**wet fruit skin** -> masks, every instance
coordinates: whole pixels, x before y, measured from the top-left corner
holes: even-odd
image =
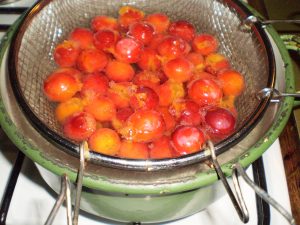
[[[199,151],[202,147],[205,141],[204,135],[202,131],[195,127],[191,126],[182,126],[177,129],[172,135],[172,143],[174,147],[175,151],[177,151],[180,155],[184,155],[193,153]]]
[[[135,63],[139,61],[141,53],[142,53],[142,44],[132,38],[121,38],[116,44],[115,48],[115,52],[114,54],[117,59],[123,62],[130,63]]]
[[[142,70],[157,71],[161,66],[161,61],[159,60],[157,52],[151,48],[147,48],[143,50],[140,56],[140,58],[138,62],[137,63],[140,69],[141,68]]]
[[[113,18],[114,17],[104,16],[97,16],[93,18],[91,22],[91,28],[96,32],[100,30],[107,29],[117,30],[118,28],[118,23],[117,19]]]
[[[139,143],[130,141],[123,140],[121,144],[120,150],[118,156],[123,158],[138,159],[145,159],[149,158],[149,150],[147,144],[143,143]]]
[[[44,81],[43,86],[43,90],[45,94],[50,101],[59,102],[65,101],[71,98],[81,89],[81,85],[80,81],[77,80],[76,76],[80,74],[81,73],[77,70],[69,68],[63,68],[55,71],[47,77]]]
[[[119,136],[117,132],[109,128],[99,128],[92,134],[88,140],[88,144],[90,149],[99,153],[110,155],[114,156],[117,155],[121,146],[121,141]]]
[[[180,100],[182,101],[174,102],[171,108],[169,109],[171,112],[171,113],[176,116],[178,124],[191,126],[195,126],[200,125],[200,124],[202,121],[202,117],[200,113],[200,108],[198,104],[191,100]]]
[[[161,115],[163,118],[165,125],[166,128],[165,131],[166,134],[170,134],[174,129],[176,125],[176,120],[174,116],[169,112],[169,108],[167,107],[159,107],[157,110]]]
[[[232,70],[226,70],[226,71],[219,73],[217,76],[220,81],[224,95],[231,96],[229,95],[238,96],[244,91],[245,87],[245,83],[244,78],[239,72]]]
[[[155,109],[159,104],[159,98],[155,91],[148,87],[138,87],[137,91],[131,96],[129,104],[130,104],[131,108],[135,110],[140,109]]]
[[[192,41],[194,39],[195,35],[195,28],[192,24],[187,21],[181,20],[179,20],[171,23],[168,29],[168,33],[174,36],[177,36],[183,39],[188,42]]]
[[[148,71],[144,70],[144,71],[139,72],[135,75],[133,79],[133,83],[138,86],[143,86],[148,87],[154,90],[159,86],[161,81],[158,73],[160,72]]]
[[[111,99],[108,98],[103,96],[99,96],[87,104],[84,108],[85,111],[88,112],[94,116],[96,120],[101,121],[110,121],[115,117],[116,113],[116,107],[114,103]]]
[[[190,52],[192,53],[189,53],[186,57],[186,59],[190,61],[194,66],[194,72],[199,72],[203,71],[205,67],[204,58],[201,53]]]
[[[165,126],[164,121],[162,117],[159,113],[154,110],[138,110],[130,116],[126,122],[125,126],[120,131],[120,132],[124,138],[131,141],[140,142],[149,142],[154,140],[162,136],[165,130]]]
[[[161,33],[166,32],[170,24],[170,20],[168,16],[162,13],[153,13],[155,14],[150,14],[145,18],[145,22],[146,21],[152,25],[154,27],[155,33]]]
[[[71,40],[75,42],[77,42],[81,49],[85,49],[92,48],[93,46],[93,33],[90,29],[78,27],[79,28],[76,28],[70,33],[69,40]]]
[[[67,118],[63,125],[63,131],[66,137],[70,138],[70,139],[78,141],[82,141],[86,140],[93,134],[96,129],[96,121],[92,115],[86,112],[78,112],[80,113],[76,113],[71,116]]]
[[[152,159],[156,159],[173,158],[175,155],[175,151],[171,144],[171,138],[167,136],[162,136],[162,137],[155,141],[151,144],[149,145],[150,153],[150,158]]]
[[[219,104],[221,100],[223,95],[221,87],[213,80],[211,79],[201,79],[194,81],[190,87],[189,86],[188,93],[189,97],[201,107],[201,106],[210,105],[215,105]]]
[[[80,92],[82,97],[88,99],[86,100],[91,100],[99,96],[104,95],[105,95],[108,89],[109,85],[107,77],[102,73],[100,72],[98,73],[96,73],[86,74],[83,79],[83,84]]]
[[[151,41],[154,35],[155,34],[154,29],[150,24],[143,22],[138,22],[130,25],[128,33],[127,32],[128,36],[132,37],[145,45],[148,45]]]
[[[222,108],[217,107],[210,110],[208,110],[205,116],[205,121],[207,125],[208,125],[210,130],[209,131],[215,135],[228,135],[232,133],[234,131],[236,122],[235,118],[230,111],[227,110],[223,108]]]
[[[113,52],[114,47],[116,43],[120,38],[120,35],[118,31],[106,29],[104,29],[96,32],[93,36],[93,43],[97,49],[107,52]]]
[[[138,87],[131,82],[110,82],[110,87],[108,90],[107,95],[114,103],[117,108],[122,108],[129,107],[130,98],[136,90],[137,88]]]
[[[126,121],[134,112],[132,108],[130,107],[125,107],[127,108],[122,108],[117,110],[116,115],[112,120],[112,125],[115,130],[117,130],[121,129],[124,125]]]
[[[137,22],[141,21],[144,17],[145,16],[144,12],[134,7],[130,6],[124,6],[119,9],[119,16],[118,20],[119,24],[124,30],[128,29],[129,26],[134,23]]]
[[[172,80],[179,83],[188,81],[191,78],[194,67],[192,63],[188,60],[183,57],[179,57],[181,58],[176,58],[169,61],[163,65],[163,70],[167,77]]]
[[[205,59],[205,71],[206,71],[212,74],[217,74],[220,72],[230,69],[230,63],[228,59],[224,56],[222,54],[216,53],[212,53],[208,55],[207,55]]]
[[[100,72],[101,71],[104,69],[108,62],[108,59],[105,53],[101,51],[94,49],[90,49],[86,50],[83,50],[80,54],[77,60],[77,65],[79,69],[80,70],[86,73]]]
[[[109,79],[114,81],[119,82],[131,81],[135,74],[135,72],[131,64],[123,62],[116,60],[111,60],[107,65],[105,70],[106,74]]]
[[[203,55],[204,56],[208,55],[217,51],[219,44],[217,39],[212,35],[203,33],[204,34],[200,34],[196,35],[192,42],[192,47],[194,51]]]
[[[75,113],[77,113],[83,111],[83,108],[84,104],[81,98],[74,97],[66,101],[59,103],[55,109],[55,117],[62,125],[68,117]]]
[[[71,67],[75,65],[78,57],[80,53],[80,49],[79,44],[74,41],[66,40],[65,41],[57,45],[54,51],[54,61],[61,67]]]
[[[185,91],[184,87],[182,83],[175,82],[171,80],[168,80],[159,86],[156,90],[157,93],[159,97],[159,105],[162,106],[167,106],[171,105],[173,101],[177,99],[182,98],[185,96]]]
[[[157,49],[158,53],[162,56],[169,60],[172,59],[185,55],[190,52],[190,47],[188,43],[182,39],[178,37],[173,36],[169,36],[165,38],[158,44]]]

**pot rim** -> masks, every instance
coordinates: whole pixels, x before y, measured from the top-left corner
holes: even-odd
[[[111,183],[106,181],[105,178],[97,177],[99,178],[85,176],[83,180],[83,185],[93,189],[99,189],[111,192],[116,192],[134,194],[160,194],[167,189],[169,193],[175,193],[202,187],[213,183],[219,179],[213,168],[207,172],[197,174],[195,178],[185,183],[166,184],[165,186],[149,186],[149,188],[143,187],[135,187],[131,185]],[[222,165],[222,169],[226,176],[230,176],[232,173],[232,167],[233,163],[238,162],[244,167],[248,166],[265,152],[278,137],[284,128],[287,122],[293,107],[294,98],[284,98],[281,106],[279,109],[277,118],[274,123],[266,133],[256,144],[247,150],[244,154],[232,161]],[[3,100],[1,95],[0,100],[0,121],[2,128],[15,145],[25,153],[30,159],[56,174],[60,176],[63,174],[67,174],[72,182],[76,181],[77,173],[69,168],[54,164],[54,162],[44,158],[39,152],[38,148],[30,143],[18,129],[11,119],[5,107]],[[286,65],[285,72],[285,76],[286,92],[294,92],[294,75],[291,61],[288,52],[276,31],[269,25],[266,29],[271,36],[278,47],[283,60]],[[2,63],[4,54],[24,17],[25,13],[13,24],[7,33],[3,38],[0,44],[0,66]],[[247,5],[246,5],[254,15],[258,15],[257,12]]]

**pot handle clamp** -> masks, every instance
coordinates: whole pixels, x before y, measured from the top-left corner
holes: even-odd
[[[299,24],[300,24],[300,20],[298,19],[280,19],[266,20],[262,18],[259,18],[253,15],[251,15],[246,18],[243,21],[240,27],[240,29],[244,31],[248,31],[251,30],[251,26],[254,24],[260,24],[262,28],[264,28],[268,25],[270,25],[278,23]],[[282,93],[275,89],[268,88],[264,88],[258,93],[258,97],[264,97],[273,93],[275,97],[276,98],[271,100],[271,102],[279,102],[281,97],[294,97],[296,101],[295,103],[294,101],[294,107],[300,105],[300,91],[299,91],[295,93]],[[280,37],[287,50],[296,51],[299,55],[300,53],[300,35],[298,34],[281,34]]]
[[[67,224],[70,225],[78,225],[78,221],[80,206],[82,187],[83,176],[85,168],[86,162],[89,158],[87,143],[83,142],[79,147],[80,157],[80,165],[77,176],[76,193],[75,198],[75,202],[73,210],[73,216],[72,213],[71,188],[71,186],[70,181],[67,174],[64,174],[61,178],[61,190],[59,195],[45,223],[45,225],[52,225],[55,217],[56,216],[59,209],[65,200],[66,202],[67,220]]]
[[[207,142],[207,147],[211,155],[212,163],[216,172],[218,176],[221,180],[239,216],[239,217],[243,223],[247,223],[249,220],[249,213],[244,200],[243,197],[238,178],[239,174],[244,180],[255,192],[259,196],[265,201],[272,206],[292,225],[296,225],[295,220],[290,213],[286,210],[276,201],[265,191],[256,185],[247,175],[242,167],[238,162],[234,164],[232,168],[233,170],[232,176],[235,194],[233,192],[218,162],[213,143],[210,141]]]

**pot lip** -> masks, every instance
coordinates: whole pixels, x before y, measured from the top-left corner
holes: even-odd
[[[153,185],[149,186],[140,186],[136,187],[131,185],[110,183],[103,178],[97,177],[98,178],[85,176],[83,180],[83,185],[93,189],[100,189],[106,191],[133,194],[150,194],[173,193],[177,193],[198,188],[212,184],[218,180],[218,176],[213,169],[207,172],[197,174],[195,178],[185,183],[180,183],[161,185],[157,186]],[[227,176],[231,176],[233,163],[238,162],[244,167],[248,166],[263,154],[279,136],[287,122],[293,106],[294,98],[285,98],[278,112],[278,117],[275,122],[262,138],[252,147],[242,155],[231,162],[225,163],[222,167],[223,171]],[[1,95],[0,100],[0,121],[2,128],[15,145],[25,153],[30,158],[35,162],[47,169],[58,175],[67,174],[71,181],[76,181],[77,173],[68,168],[57,165],[53,162],[44,158],[39,152],[36,146],[34,146],[20,133],[8,114],[6,110]],[[286,67],[285,75],[286,89],[287,92],[294,92],[294,76],[291,61],[288,52],[276,31],[271,27],[266,27],[267,31],[271,35],[279,50],[283,60],[287,66]],[[12,39],[15,34],[18,27],[24,18],[25,13],[13,24],[0,43],[0,66],[4,55]],[[257,12],[247,5],[253,14],[258,15]]]

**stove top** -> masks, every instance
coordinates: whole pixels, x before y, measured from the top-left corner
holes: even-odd
[[[56,200],[57,194],[51,189],[47,185],[38,172],[33,162],[26,158],[18,179],[6,220],[6,225],[35,225],[44,224]],[[277,139],[260,160],[263,162],[268,192],[275,199],[286,209],[290,212],[290,205],[279,142]],[[205,210],[189,217],[164,224],[169,225],[208,224],[215,225],[236,225],[243,224],[239,219],[231,202],[228,195],[225,195]],[[284,218],[276,211],[270,207],[270,213],[256,209],[260,201],[256,201],[255,192],[241,179],[241,187],[250,216],[250,220],[248,224],[262,224],[281,225],[288,224]],[[2,197],[15,159],[18,151],[6,136],[0,128],[0,169],[1,173],[0,186],[0,195]],[[8,28],[26,8],[33,4],[34,0],[21,0],[16,2],[0,6],[0,39]],[[97,217],[91,215],[81,211],[79,219],[79,224],[86,224],[90,225],[97,224],[123,224]],[[53,224],[67,224],[66,211],[65,207],[61,207],[55,219]],[[254,164],[247,169],[247,173],[253,180],[253,170],[257,172]]]

